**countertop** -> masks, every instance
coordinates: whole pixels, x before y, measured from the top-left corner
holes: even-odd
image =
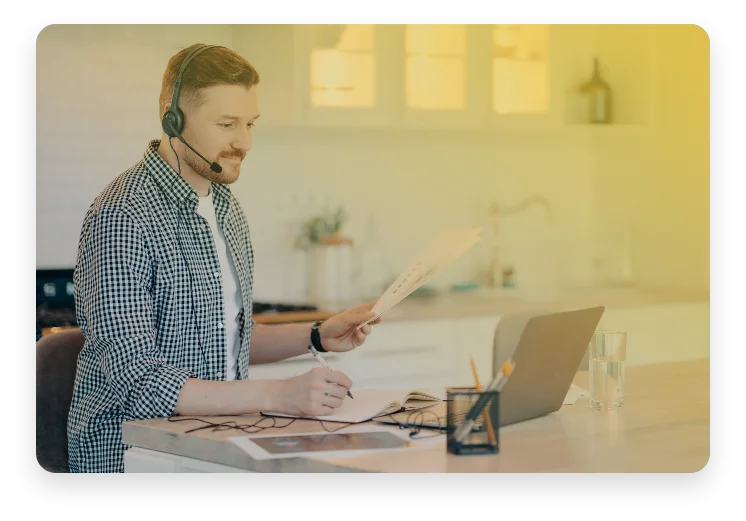
[[[555,311],[566,309],[574,309],[603,305],[609,308],[635,308],[678,303],[709,302],[709,291],[690,291],[666,288],[582,288],[561,290],[552,294],[542,294],[508,290],[488,288],[462,292],[446,292],[429,296],[419,296],[411,295],[385,313],[383,318],[387,322],[409,320],[416,320],[492,316],[538,310]],[[348,308],[358,303],[336,304],[319,307],[331,314]]]
[[[709,292],[664,288],[583,288],[559,290],[553,294],[542,294],[500,289],[485,288],[471,291],[438,293],[432,296],[421,296],[411,295],[385,313],[383,318],[387,322],[418,320],[494,316],[535,310],[554,311],[603,305],[609,308],[633,308],[680,303],[709,302]],[[317,304],[318,311],[307,311],[255,314],[253,318],[257,324],[274,324],[322,321],[363,301],[334,304]],[[42,332],[46,334],[63,328],[51,328]]]

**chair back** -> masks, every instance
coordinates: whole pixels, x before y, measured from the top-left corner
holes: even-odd
[[[36,453],[39,464],[48,472],[69,472],[67,428],[68,415],[73,393],[77,367],[78,356],[84,345],[85,338],[80,329],[74,328],[45,335],[37,341],[36,357]]]

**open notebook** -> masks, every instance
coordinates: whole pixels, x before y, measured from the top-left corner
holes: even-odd
[[[378,416],[385,415],[402,410],[413,410],[428,407],[440,402],[441,398],[425,389],[405,390],[384,390],[352,389],[354,399],[346,397],[342,405],[334,411],[332,415],[310,417],[290,415],[266,411],[262,414],[273,416],[307,418],[333,422],[358,423],[366,421]]]

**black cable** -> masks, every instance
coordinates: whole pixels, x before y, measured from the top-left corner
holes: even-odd
[[[177,160],[178,174],[181,178],[180,169],[180,161],[178,156],[176,153],[174,148],[172,144],[172,137],[169,137],[169,144],[172,149]]]
[[[332,422],[309,418],[294,418],[283,425],[278,425],[276,420],[282,418],[268,415],[264,415],[253,423],[239,424],[234,421],[229,421],[218,423],[209,422],[200,418],[190,417],[176,417],[172,416],[168,418],[168,422],[197,421],[207,424],[185,431],[184,434],[211,428],[213,432],[218,432],[231,429],[236,429],[248,434],[258,433],[268,429],[282,429],[289,426],[298,420],[318,422],[325,431],[332,433],[337,432],[352,425],[358,425],[362,423],[368,423],[372,420],[358,423],[346,423],[341,427],[334,429],[328,429],[324,423],[342,423],[340,422]],[[391,414],[387,415],[400,430],[410,429],[409,437],[413,439],[423,439],[443,435],[448,428],[442,422],[442,418],[432,411],[417,411],[410,412],[405,423],[398,422]],[[438,427],[424,426],[428,414],[432,415],[437,423]],[[423,429],[438,431],[428,436],[423,435]],[[271,425],[259,425],[266,420],[271,420]]]
[[[319,423],[323,429],[327,432],[333,433],[355,424],[353,423],[347,423],[336,429],[329,429],[323,424],[328,423],[341,423],[339,422],[325,422],[321,420],[306,418],[294,418],[284,425],[277,425],[277,421],[278,417],[270,416],[263,416],[254,423],[238,424],[234,421],[229,421],[218,423],[209,422],[200,418],[188,417],[171,417],[167,418],[169,422],[191,421],[198,421],[207,424],[184,432],[185,434],[200,430],[211,428],[213,432],[217,432],[232,429],[240,430],[248,434],[258,433],[268,429],[281,429],[287,427],[298,420],[315,421]],[[271,420],[273,424],[264,426],[258,425],[265,420]],[[255,430],[246,430],[248,429],[257,429]]]
[[[394,413],[387,415],[394,424],[398,426],[400,430],[410,429],[409,437],[413,439],[424,439],[439,436],[447,432],[447,426],[442,424],[442,418],[433,411],[423,411],[417,410],[410,413],[407,417],[405,423],[401,423],[393,417]],[[434,427],[429,425],[424,425],[428,414],[433,415],[438,426]],[[438,431],[433,434],[426,436],[422,435],[423,428]]]

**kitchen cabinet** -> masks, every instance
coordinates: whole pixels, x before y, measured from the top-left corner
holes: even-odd
[[[412,129],[483,129],[486,123],[484,105],[489,92],[482,66],[483,57],[487,46],[485,26],[460,24],[441,25],[419,24],[399,26],[401,43],[397,47],[397,59],[403,67],[404,76],[397,86],[403,93],[399,125]]]
[[[234,48],[256,66],[262,79],[259,85],[261,124],[270,127],[336,127],[505,131],[519,130],[597,135],[620,133],[627,135],[644,134],[652,129],[655,91],[655,26],[638,25],[233,25]],[[594,56],[600,59],[602,75],[611,83],[613,100],[613,123],[609,125],[587,124],[587,101],[576,88],[590,78]]]
[[[480,50],[487,34],[483,26],[465,25],[442,26],[428,25],[233,25],[235,49],[258,69],[261,79],[258,91],[260,98],[261,124],[272,127],[344,127],[432,129],[485,128],[483,103],[489,96],[488,87],[480,78]]]
[[[397,36],[396,26],[382,25],[287,25],[233,25],[235,50],[253,64],[261,74],[258,89],[262,125],[270,126],[319,127],[372,127],[391,124],[395,121],[398,79],[390,74],[400,69],[391,60],[396,56]]]
[[[485,52],[480,67],[489,73],[483,80],[490,92],[484,111],[488,114],[487,124],[490,129],[499,131],[510,130],[548,130],[555,131],[561,129],[561,114],[563,103],[564,76],[568,61],[572,60],[583,45],[567,46],[571,42],[587,39],[588,29],[567,30],[563,25],[530,24],[526,25],[487,25],[487,44],[482,47]]]

